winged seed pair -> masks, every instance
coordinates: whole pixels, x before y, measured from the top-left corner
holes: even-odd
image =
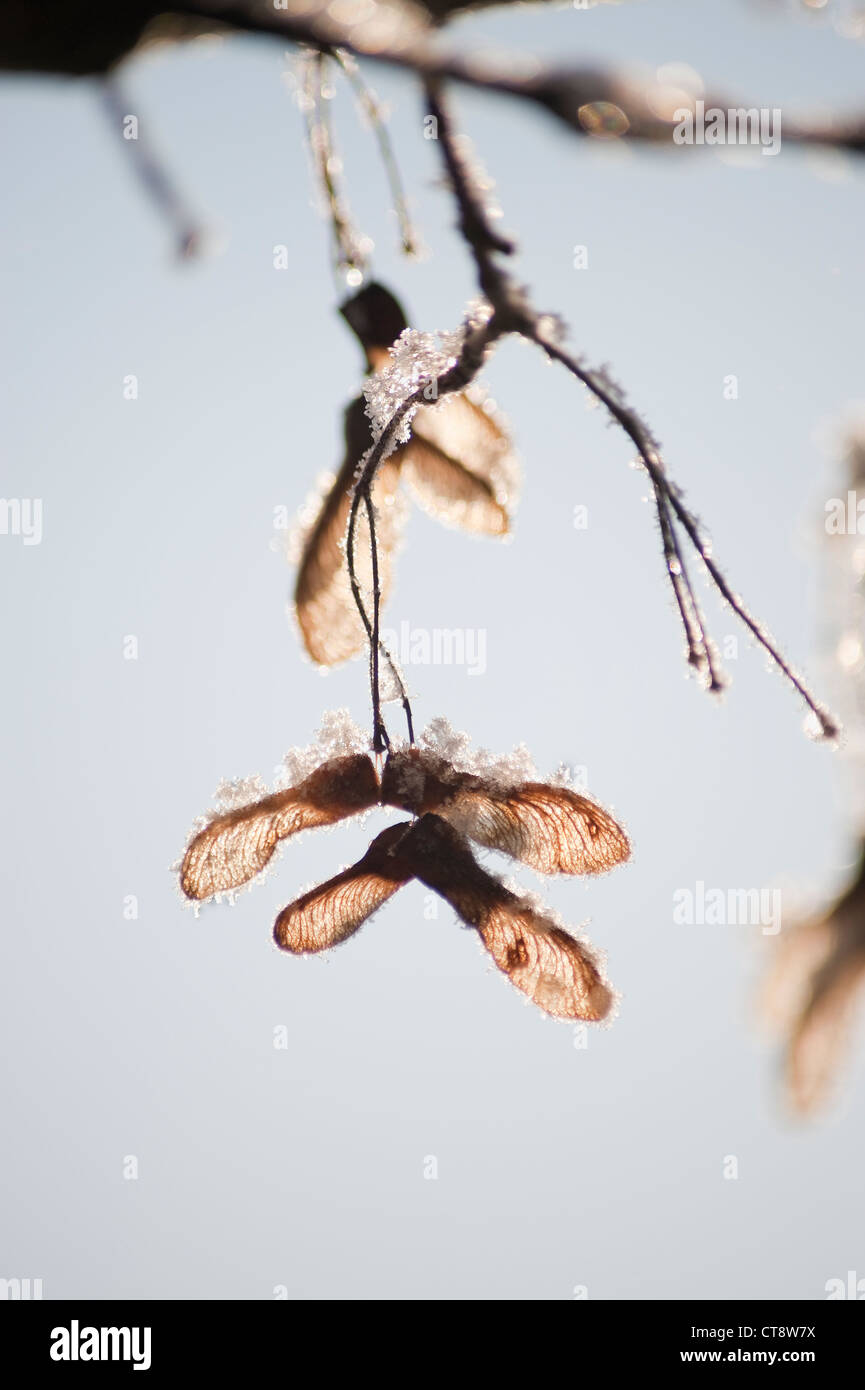
[[[531,1001],[553,1018],[598,1021],[608,1015],[615,999],[595,952],[527,898],[513,892],[478,863],[468,841],[506,853],[542,873],[578,875],[604,872],[627,860],[631,851],[625,832],[606,810],[566,785],[509,779],[488,769],[485,775],[459,769],[431,747],[407,746],[388,753],[380,775],[370,753],[353,753],[326,759],[294,785],[217,814],[191,839],[181,866],[180,885],[189,899],[202,900],[240,887],[262,872],[280,843],[306,829],[334,824],[380,805],[409,812],[413,819],[386,827],[354,865],[290,903],[276,918],[274,934],[278,947],[294,954],[318,953],[347,939],[405,884],[416,878],[444,898],[467,926],[474,928],[498,967]]]

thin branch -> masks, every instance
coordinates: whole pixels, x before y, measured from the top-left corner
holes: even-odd
[[[333,242],[333,269],[338,282],[341,278],[351,285],[361,284],[365,273],[367,258],[362,237],[355,227],[345,198],[337,182],[336,171],[338,161],[333,142],[328,100],[325,91],[325,73],[326,55],[318,49],[305,55],[303,101],[308,143],[313,166],[327,206]]]
[[[686,507],[677,486],[668,478],[658,443],[608,374],[588,367],[560,345],[561,324],[536,310],[497,257],[512,252],[512,246],[491,227],[484,202],[460,149],[438,83],[427,82],[426,96],[437,122],[438,139],[459,211],[458,225],[476,264],[480,285],[492,305],[495,336],[512,331],[537,344],[549,358],[563,366],[599,400],[635,446],[652,483],[661,533],[667,574],[673,590],[686,637],[689,662],[704,675],[709,690],[721,690],[723,681],[684,560],[676,527],[678,523],[697,552],[717,590],[803,700],[816,719],[823,737],[836,738],[839,730],[835,720],[814,697],[780,651],[776,644],[734,591],[715,562],[695,516]]]
[[[602,402],[637,446],[643,463],[655,487],[662,491],[675,515],[697,552],[717,590],[799,695],[818,722],[822,737],[836,739],[840,731],[835,719],[812,694],[762,625],[750,612],[739,595],[735,593],[712,557],[710,546],[701,534],[698,520],[685,506],[676,486],[667,479],[660,456],[645,444],[646,432],[636,413],[625,407],[598,381],[595,373],[581,366],[577,359],[540,335],[533,337],[550,358],[560,363],[593,392]]]
[[[407,691],[396,664],[379,638],[377,617],[380,601],[372,496],[372,487],[377,470],[396,445],[401,428],[413,415],[417,407],[429,401],[429,382],[424,381],[401,403],[358,465],[346,536],[346,555],[351,591],[369,641],[375,751],[382,751],[377,745],[387,736],[380,713],[378,651],[385,655],[398,688],[407,720],[410,742],[414,742],[413,721]],[[463,390],[477,375],[491,345],[503,330],[494,317],[465,334],[462,352],[456,362],[436,378],[433,399],[437,400],[449,394]],[[361,502],[370,518],[374,611],[372,621],[366,608],[356,569],[356,529]]]
[[[202,229],[191,213],[180,193],[169,177],[166,168],[152,149],[149,142],[143,134],[139,124],[134,138],[122,139],[129,153],[135,174],[160,214],[166,219],[173,231],[179,255],[183,258],[190,258],[198,252],[202,238]],[[108,76],[102,84],[101,91],[103,105],[113,130],[123,137],[125,121],[132,115],[130,101],[116,77]]]
[[[401,248],[406,256],[418,255],[418,241],[409,210],[404,185],[389,133],[376,96],[361,76],[354,58],[344,50],[334,49],[333,55],[353,89],[357,99],[369,121],[377,142],[400,232]]]
[[[476,52],[463,53],[441,52],[432,29],[417,8],[380,2],[351,19],[335,18],[330,0],[298,0],[286,1],[291,8],[277,10],[259,0],[186,0],[183,11],[236,28],[318,48],[341,48],[358,57],[363,57],[434,80],[445,79],[540,106],[577,135],[642,141],[669,146],[670,151],[698,147],[673,142],[674,114],[658,115],[672,104],[676,110],[688,107],[689,98],[658,82],[638,82],[614,71],[546,66],[540,61],[516,55],[509,61]],[[783,119],[783,141],[808,146],[830,146],[865,155],[865,114],[805,120]],[[761,110],[766,102],[748,102],[713,93],[704,95],[704,110]]]
[[[725,683],[715,661],[715,649],[706,632],[705,625],[688,572],[665,492],[657,483],[653,483],[653,488],[667,571],[676,600],[687,642],[689,664],[698,672],[705,676],[707,687],[714,692],[720,691]]]
[[[362,493],[356,484],[346,537],[346,560],[351,592],[370,645],[370,677],[373,712],[373,750],[380,753],[389,741],[381,710],[379,657],[384,658],[398,693],[406,719],[410,744],[414,744],[414,724],[409,695],[397,663],[380,637],[379,618],[381,597],[379,576],[377,539],[371,490],[374,471]],[[358,507],[361,500],[365,503],[369,522],[374,598],[374,617],[370,620],[358,577],[356,563],[356,531]]]
[[[381,697],[379,681],[380,633],[380,614],[381,592],[378,561],[378,550],[375,523],[374,506],[367,490],[363,495],[369,528],[373,593],[373,609],[372,630],[370,638],[370,672],[373,715],[373,750],[380,753],[390,743],[381,715]]]

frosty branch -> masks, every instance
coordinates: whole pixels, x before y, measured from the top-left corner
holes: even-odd
[[[410,743],[414,741],[411,709],[407,691],[395,660],[382,644],[380,637],[381,591],[372,486],[379,468],[406,435],[415,411],[430,399],[437,400],[465,389],[477,375],[482,366],[490,346],[503,330],[494,317],[467,328],[461,353],[454,363],[432,381],[425,379],[399,405],[359,463],[350,507],[346,541],[346,560],[352,595],[369,641],[371,697],[373,709],[373,749],[379,754],[390,744],[381,711],[380,659],[383,655],[397,685],[408,725]],[[369,524],[373,598],[372,618],[368,613],[357,571],[357,525],[362,502]]]
[[[685,635],[687,659],[710,691],[720,691],[725,684],[685,559],[683,542],[691,544],[714,586],[805,703],[823,738],[837,737],[837,723],[806,686],[760,622],[751,613],[715,561],[695,515],[686,507],[679,488],[669,477],[656,439],[607,372],[590,367],[560,344],[561,326],[551,315],[538,312],[500,258],[512,256],[516,246],[492,226],[478,181],[464,156],[439,81],[426,82],[428,112],[435,118],[438,141],[458,212],[458,226],[474,260],[481,289],[489,305],[489,314],[466,333],[459,357],[431,383],[423,383],[398,406],[359,465],[349,519],[347,553],[352,592],[371,644],[371,677],[375,748],[381,752],[387,737],[381,717],[378,658],[380,590],[374,578],[373,617],[368,617],[356,572],[355,547],[357,519],[362,501],[370,518],[373,573],[378,576],[371,489],[376,472],[404,434],[414,412],[423,403],[464,389],[476,376],[497,340],[514,333],[538,345],[550,360],[559,363],[602,404],[635,447],[652,486],[666,570]]]
[[[404,885],[417,880],[445,899],[515,986],[551,1017],[595,1022],[610,1016],[616,1000],[596,951],[533,898],[513,891],[476,862],[470,842],[508,854],[542,873],[581,875],[606,872],[627,861],[631,849],[626,831],[610,813],[559,778],[542,782],[519,750],[504,760],[467,752],[468,739],[438,718],[415,740],[408,689],[382,638],[381,611],[388,592],[398,484],[403,481],[431,514],[477,534],[500,537],[509,530],[515,487],[509,438],[491,403],[476,389],[476,379],[501,338],[514,335],[531,342],[578,381],[626,435],[652,485],[665,565],[685,636],[688,661],[711,691],[724,684],[685,558],[691,546],[715,588],[801,697],[824,738],[838,729],[719,570],[699,525],[667,471],[657,440],[608,373],[564,348],[561,321],[536,309],[509,266],[517,247],[493,226],[483,179],[470,163],[447,106],[442,81],[459,75],[432,58],[412,61],[414,39],[360,39],[363,18],[352,27],[352,51],[401,62],[423,76],[426,102],[456,207],[458,228],[474,264],[481,295],[457,332],[430,334],[410,329],[400,303],[382,284],[366,280],[367,245],[353,227],[339,185],[322,77],[331,59],[350,73],[349,61],[335,46],[334,27],[311,0],[296,0],[315,53],[307,68],[306,110],[313,161],[330,215],[337,269],[354,292],[338,307],[365,352],[366,386],[345,410],[343,463],[322,495],[299,558],[294,607],[306,651],[317,664],[330,667],[368,650],[373,738],[345,722],[347,711],[327,717],[316,747],[288,755],[285,775],[271,794],[259,782],[229,786],[216,809],[194,830],[179,868],[182,892],[195,903],[235,891],[263,874],[281,843],[306,829],[337,823],[377,807],[400,809],[411,817],[379,833],[358,862],[291,901],[276,918],[274,937],[280,949],[296,955],[320,951],[347,939]],[[408,744],[390,739],[382,706],[400,698],[408,723]],[[378,116],[373,98],[358,90],[369,115]],[[393,153],[376,131],[386,166]],[[389,167],[391,190],[401,200],[401,187]],[[373,20],[388,8],[371,0]]]

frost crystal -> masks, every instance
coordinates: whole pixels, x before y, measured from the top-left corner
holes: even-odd
[[[485,300],[475,300],[470,305],[463,323],[457,330],[428,332],[406,328],[390,349],[391,364],[383,370],[372,375],[364,386],[367,414],[370,420],[374,440],[378,441],[390,422],[409,398],[423,387],[428,387],[420,404],[436,405],[436,380],[455,365],[463,350],[467,335],[488,321],[493,310]],[[393,447],[408,440],[415,405],[404,417],[392,441]]]
[[[314,529],[326,500],[337,480],[334,471],[326,470],[318,475],[313,489],[308,492],[295,517],[293,524],[285,534],[283,545],[286,560],[293,566],[297,566],[301,563],[305,548]]]
[[[215,799],[220,812],[226,812],[251,803],[259,799],[266,794],[267,788],[259,776],[255,775],[250,777],[224,780],[218,787],[215,795]]]
[[[504,789],[510,789],[523,782],[537,778],[537,770],[527,747],[519,744],[510,754],[497,756],[482,748],[472,750],[469,736],[454,729],[446,718],[438,717],[432,721],[420,736],[420,743],[446,760],[458,771],[474,774]]]
[[[319,766],[330,759],[369,751],[369,738],[353,720],[348,710],[344,708],[325,712],[315,741],[306,748],[292,748],[285,754],[274,785],[278,789],[290,787],[305,779]]]
[[[395,658],[387,647],[383,647],[381,651],[379,693],[382,703],[388,703],[402,700],[405,688],[405,680],[398,663]]]

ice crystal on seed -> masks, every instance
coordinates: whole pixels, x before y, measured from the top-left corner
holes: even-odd
[[[510,754],[496,755],[484,748],[472,749],[469,735],[454,729],[445,717],[437,717],[431,721],[420,737],[420,743],[446,760],[457,771],[481,776],[487,781],[503,788],[508,788],[537,777],[537,769],[526,745],[517,745]]]
[[[286,559],[292,566],[298,566],[302,559],[305,547],[313,531],[325,501],[335,484],[337,475],[331,470],[321,471],[316,480],[315,485],[307,494],[296,514],[293,524],[286,534],[283,547]]]
[[[354,720],[346,707],[325,712],[315,740],[305,748],[292,748],[284,755],[275,784],[277,789],[294,785],[300,782],[319,766],[330,759],[369,751],[369,737]]]
[[[434,382],[457,363],[464,348],[467,336],[489,319],[492,311],[486,301],[476,300],[469,307],[465,321],[455,330],[424,331],[406,328],[390,349],[390,364],[370,377],[364,387],[367,414],[370,420],[374,440],[378,441],[387,427],[409,399],[423,387],[429,386],[429,393],[406,413],[390,442],[393,447],[409,439],[411,418],[419,404],[435,406]]]
[[[245,778],[227,779],[220,783],[216,790],[215,799],[218,809],[222,812],[233,810],[251,803],[259,799],[267,790],[265,784],[257,774]]]

